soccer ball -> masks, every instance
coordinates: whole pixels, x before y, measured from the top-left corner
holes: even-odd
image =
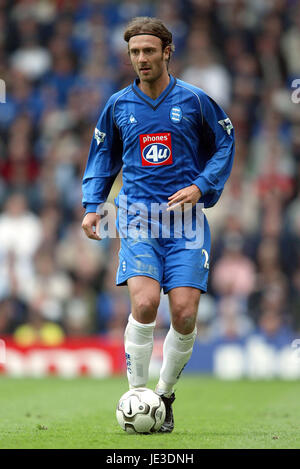
[[[116,413],[117,420],[122,429],[131,434],[138,433],[153,433],[158,431],[164,422],[166,413],[165,406],[160,396],[153,391],[147,388],[136,388],[128,391],[121,397],[118,403]]]

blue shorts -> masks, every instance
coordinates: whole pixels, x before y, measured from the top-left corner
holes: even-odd
[[[187,286],[196,288],[205,293],[207,288],[209,269],[209,260],[211,243],[209,226],[205,215],[203,214],[202,238],[200,243],[196,243],[196,248],[185,235],[180,238],[171,237],[167,238],[157,238],[127,237],[121,238],[121,244],[119,254],[119,265],[116,278],[116,284],[119,286],[127,284],[128,279],[135,276],[145,276],[157,280],[165,293],[174,288]]]

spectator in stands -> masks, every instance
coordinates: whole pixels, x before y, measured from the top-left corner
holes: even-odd
[[[20,193],[15,193],[8,198],[5,204],[3,213],[0,216],[0,255],[1,259],[0,268],[0,297],[10,296],[12,290],[18,293],[19,296],[25,298],[31,293],[30,288],[30,283],[34,276],[34,256],[41,242],[42,232],[40,219],[28,209],[27,202],[24,196]]]
[[[254,288],[255,284],[255,264],[242,252],[243,244],[243,238],[237,233],[228,236],[226,240],[223,253],[221,257],[215,264],[211,279],[213,289],[216,295],[222,297],[229,294],[237,297],[246,299],[250,295]]]

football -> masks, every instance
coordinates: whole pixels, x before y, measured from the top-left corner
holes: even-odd
[[[150,389],[146,388],[136,388],[130,390],[123,394],[118,403],[116,413],[117,420],[122,429],[128,433],[132,434],[137,433],[153,433],[158,431],[164,422],[166,413],[165,406],[160,396]]]

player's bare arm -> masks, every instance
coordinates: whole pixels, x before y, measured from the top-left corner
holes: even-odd
[[[169,202],[168,201],[168,206],[169,206],[167,210],[173,210],[180,207],[183,208],[185,203],[191,203],[193,207],[197,202],[198,202],[202,195],[200,189],[194,184],[191,185],[186,187],[176,192],[168,198]]]
[[[101,240],[101,239],[98,233],[99,233],[100,223],[100,217],[101,216],[96,213],[90,213],[86,214],[82,222],[82,227],[87,237],[91,239],[97,240]]]

